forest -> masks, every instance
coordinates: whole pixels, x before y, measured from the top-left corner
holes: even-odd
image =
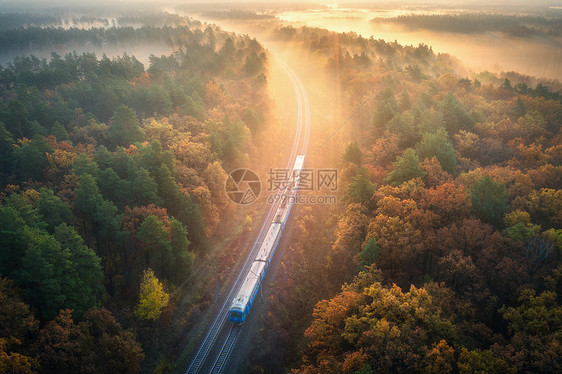
[[[482,13],[468,13],[466,14],[445,14],[441,15],[437,14],[425,15],[407,15],[390,18],[375,18],[370,21],[373,23],[392,23],[404,26],[413,29],[424,29],[442,32],[463,33],[481,33],[499,31],[512,36],[524,37],[543,36],[560,37],[562,30],[562,23],[559,18],[554,18],[542,16],[530,16]]]
[[[560,343],[562,327],[562,268],[560,253],[562,242],[562,143],[561,139],[562,103],[559,88],[550,89],[545,81],[529,85],[529,78],[512,72],[498,76],[484,71],[467,78],[457,60],[446,54],[435,54],[428,45],[406,46],[351,34],[340,34],[319,29],[282,27],[272,33],[276,40],[301,43],[304,49],[325,59],[324,74],[340,88],[349,114],[362,103],[365,107],[352,118],[340,160],[339,207],[307,206],[299,213],[294,234],[280,273],[275,279],[268,314],[262,317],[263,328],[249,353],[249,372],[281,372],[292,367],[291,373],[478,372],[559,372],[562,368]]]
[[[559,81],[514,72],[469,71],[457,58],[424,44],[413,46],[362,35],[284,24],[247,6],[239,10],[206,12],[207,17],[265,23],[268,41],[284,45],[309,66],[309,80],[320,79],[331,89],[323,94],[337,96],[345,127],[335,119],[315,121],[307,163],[338,168],[337,204],[305,204],[295,207],[283,257],[264,287],[257,327],[243,347],[241,373],[562,373],[562,86]],[[275,106],[270,94],[274,57],[257,38],[184,16],[162,12],[106,15],[97,11],[90,14],[0,14],[0,57],[18,55],[0,66],[0,373],[182,373],[221,290],[259,228],[259,207],[241,208],[230,203],[224,189],[227,172],[242,167],[268,168],[286,154],[274,137],[291,139],[292,129],[280,128],[275,118],[289,109]],[[470,17],[442,15],[389,18],[415,28],[436,27],[451,33],[513,32],[523,23],[537,26],[533,32],[559,36],[559,19],[484,14]],[[76,44],[95,50],[122,51],[124,46],[163,46],[171,52],[163,55],[147,54],[74,52]],[[313,117],[328,109],[312,95]],[[323,141],[338,133],[325,149]],[[53,50],[47,58],[38,53]]]
[[[154,37],[167,39],[178,50],[167,56],[150,56],[150,66],[146,67],[133,56],[97,56],[93,53],[53,55],[48,59],[22,55],[0,69],[0,181],[2,185],[0,215],[0,320],[0,372],[139,372],[146,355],[148,367],[157,365],[169,341],[177,338],[181,331],[172,322],[186,326],[185,316],[174,317],[174,304],[188,289],[194,258],[208,252],[210,239],[220,236],[217,227],[228,224],[231,207],[224,193],[225,168],[237,166],[248,156],[245,149],[252,149],[252,139],[263,130],[268,110],[265,69],[267,58],[259,42],[183,18],[180,27],[113,27],[108,29],[14,28],[0,30],[0,40],[58,43],[85,42],[101,38],[107,43],[146,42]]]

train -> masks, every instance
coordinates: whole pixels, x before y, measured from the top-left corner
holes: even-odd
[[[257,254],[252,263],[245,278],[228,311],[228,320],[235,324],[240,325],[244,323],[248,315],[268,269],[283,232],[285,225],[296,197],[304,161],[304,155],[297,155],[290,175],[286,184],[279,194],[280,198],[280,202],[270,226]]]

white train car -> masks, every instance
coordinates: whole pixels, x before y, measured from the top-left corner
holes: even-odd
[[[294,202],[300,181],[302,168],[304,163],[304,155],[297,155],[289,180],[285,188],[281,194],[281,201],[275,213],[273,221],[269,227],[265,237],[243,283],[234,299],[228,312],[228,319],[232,322],[238,324],[243,324],[252,306],[263,279],[267,271],[276,248],[281,237],[287,220]]]

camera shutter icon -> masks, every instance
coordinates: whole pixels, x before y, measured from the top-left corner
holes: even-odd
[[[237,204],[244,205],[253,203],[258,197],[261,191],[261,183],[260,179],[256,173],[249,169],[241,168],[233,171],[229,174],[225,183],[225,190],[230,200]]]

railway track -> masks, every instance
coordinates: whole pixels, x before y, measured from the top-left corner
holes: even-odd
[[[217,374],[222,373],[223,369],[225,368],[229,358],[235,346],[241,331],[242,327],[238,326],[232,325],[228,336],[225,340],[221,348],[220,353],[214,363],[211,372],[213,374]]]
[[[272,204],[264,221],[255,242],[245,260],[231,288],[214,318],[187,370],[187,374],[210,373],[222,373],[227,369],[228,361],[235,347],[243,327],[232,325],[227,319],[227,310],[242,284],[249,266],[255,257],[259,249],[267,230],[271,224],[278,206],[282,202],[278,201]],[[297,154],[306,154],[310,133],[310,112],[308,100],[304,86],[293,70],[285,62],[275,59],[285,72],[293,85],[297,99],[297,115],[296,132],[291,153],[286,168],[290,169],[296,158]]]

